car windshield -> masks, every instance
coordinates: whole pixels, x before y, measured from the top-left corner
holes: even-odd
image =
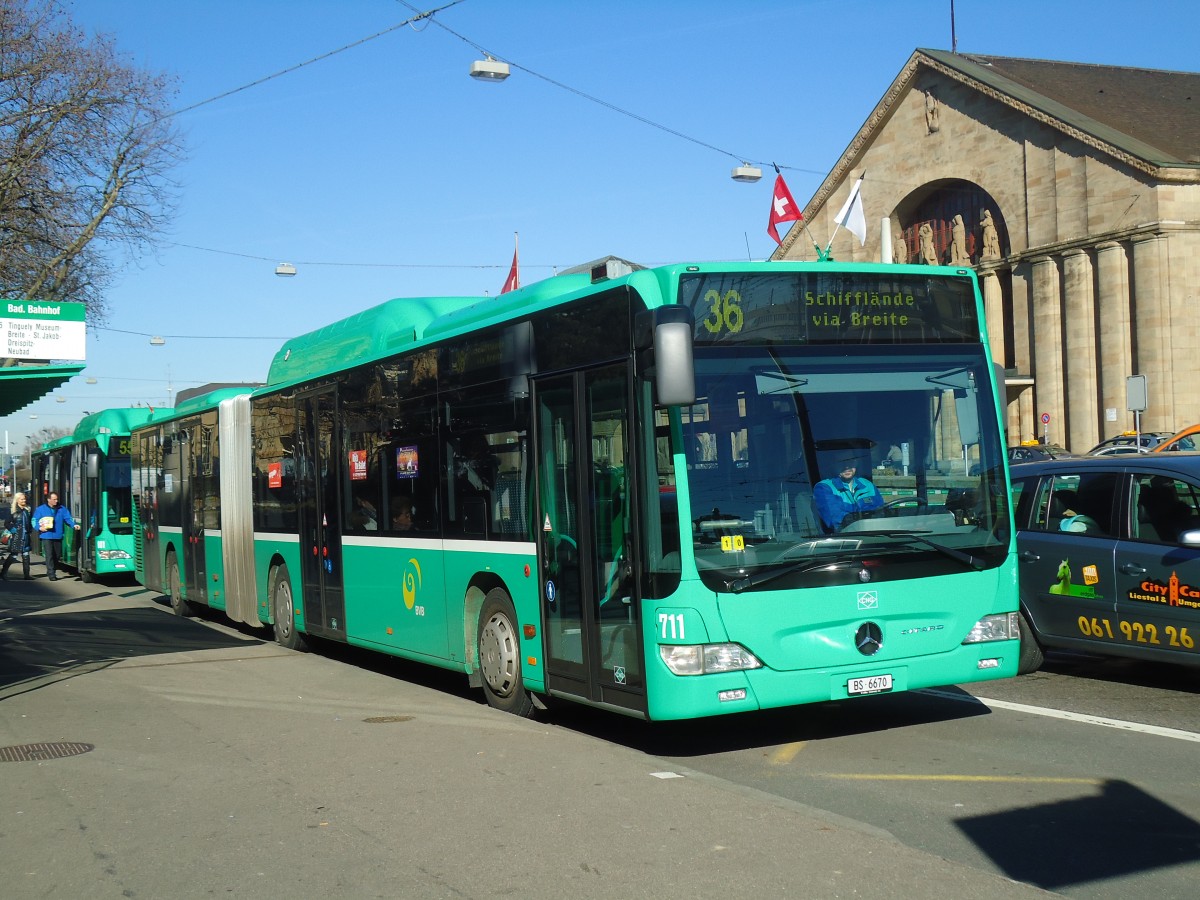
[[[775,588],[853,578],[870,568],[875,577],[915,577],[939,569],[998,565],[1008,544],[1008,509],[994,399],[982,350],[961,347],[873,348],[869,355],[848,355],[844,348],[697,348],[697,403],[681,410],[691,508],[692,542],[701,579],[717,591],[761,586]],[[838,507],[838,495],[855,494],[853,513]]]

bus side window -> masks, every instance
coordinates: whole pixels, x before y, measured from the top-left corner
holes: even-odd
[[[385,516],[381,521],[388,531],[399,534],[411,532],[424,535],[435,534],[439,531],[438,506],[439,480],[438,449],[434,426],[437,407],[435,395],[399,402],[391,418],[390,442],[382,451],[382,470],[387,497]]]

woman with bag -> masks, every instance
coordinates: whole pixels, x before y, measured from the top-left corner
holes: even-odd
[[[9,567],[19,555],[21,559],[25,580],[30,580],[30,554],[32,539],[32,511],[27,503],[26,495],[21,491],[14,495],[7,524],[8,539],[5,556],[0,572],[0,580],[4,580]]]

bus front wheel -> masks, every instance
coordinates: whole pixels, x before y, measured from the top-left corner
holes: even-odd
[[[1020,612],[1020,618],[1018,675],[1030,674],[1038,670],[1044,661],[1044,654],[1034,635],[1032,627],[1024,612]]]
[[[515,614],[511,601],[504,590],[497,587],[487,594],[482,605],[479,622],[477,648],[485,695],[490,706],[523,717],[531,716],[534,707],[532,698],[524,686],[521,671],[520,643]]]
[[[301,651],[307,647],[304,636],[296,630],[294,599],[289,573],[285,564],[282,564],[275,570],[271,595],[275,637],[278,644],[287,649]]]

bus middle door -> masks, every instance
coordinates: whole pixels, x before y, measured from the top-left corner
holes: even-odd
[[[645,711],[646,703],[640,634],[640,612],[633,576],[634,571],[629,456],[632,445],[629,428],[629,382],[627,365],[621,364],[537,380],[535,397],[537,450],[537,535],[546,656],[547,685],[549,690],[598,703]]]
[[[298,442],[297,475],[301,561],[301,581],[305,630],[313,635],[346,639],[344,583],[342,561],[340,498],[343,467],[339,452],[336,431],[336,392],[331,386],[297,396]]]
[[[182,548],[184,561],[183,571],[186,584],[186,595],[191,602],[207,605],[207,572],[205,546],[203,509],[205,489],[203,467],[201,427],[199,420],[189,421],[182,433],[185,444],[181,451],[182,466],[181,505]]]

